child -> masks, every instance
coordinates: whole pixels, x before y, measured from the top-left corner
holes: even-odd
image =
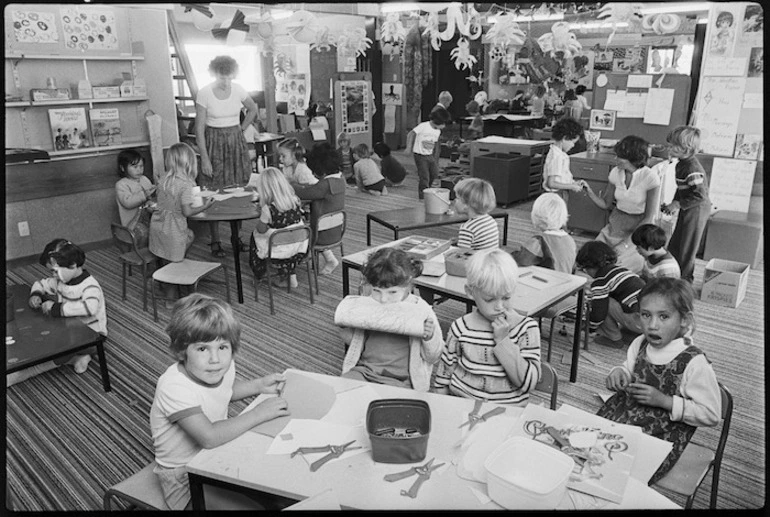
[[[588,103],[587,99],[584,94],[587,89],[585,85],[579,84],[575,89],[576,99],[581,103],[581,107],[585,110],[590,110],[591,108],[590,104]]]
[[[39,261],[52,271],[52,275],[37,281],[32,286],[28,303],[32,309],[42,311],[45,315],[53,317],[76,317],[94,331],[107,336],[107,321],[104,294],[98,281],[83,268],[86,258],[85,254],[79,247],[64,239],[56,239],[47,245]],[[72,365],[77,375],[86,372],[91,358],[90,354],[97,352],[94,347],[84,353],[68,355],[43,364],[41,368],[31,368],[8,376],[7,382],[8,386],[52,368],[64,364]]]
[[[524,97],[525,93],[523,90],[517,90],[511,102],[510,108],[512,112],[522,112],[526,111],[526,102]]]
[[[433,366],[439,359],[444,343],[439,323],[431,307],[421,298],[411,293],[413,279],[422,274],[422,262],[412,259],[403,251],[392,247],[384,247],[374,252],[369,258],[361,273],[371,287],[371,297],[382,305],[382,311],[387,311],[389,304],[403,303],[415,305],[430,315],[423,322],[423,333],[421,338],[384,332],[345,327],[340,327],[340,335],[344,343],[349,346],[342,367],[342,377],[409,388],[425,392],[429,390]]]
[[[580,192],[586,184],[584,180],[574,181],[570,168],[570,159],[567,153],[573,148],[585,131],[582,126],[576,119],[565,117],[555,123],[552,130],[552,140],[549,151],[546,157],[543,170],[543,189],[548,192],[557,192],[566,203],[568,196],[567,191]]]
[[[296,139],[290,138],[281,141],[278,146],[278,150],[283,172],[291,184],[312,185],[318,182],[312,171],[307,165],[305,161],[305,150]]]
[[[385,179],[381,173],[379,167],[375,161],[371,159],[371,154],[367,145],[362,143],[355,147],[354,152],[354,156],[356,160],[353,167],[357,185],[360,192],[367,192],[372,195],[379,196],[388,194]]]
[[[637,295],[645,283],[641,278],[623,267],[616,265],[617,255],[609,245],[600,241],[589,241],[579,250],[576,259],[576,268],[594,279],[590,289],[591,303],[589,328],[598,334],[594,341],[599,344],[621,349],[624,345],[621,329],[625,329],[636,334],[641,334],[642,330],[639,320]]]
[[[576,245],[574,239],[564,230],[568,217],[566,202],[556,193],[544,193],[535,200],[531,213],[531,219],[534,227],[540,233],[532,238],[519,250],[513,253],[513,257],[519,266],[536,265],[571,274],[573,272],[576,254]]]
[[[690,126],[678,126],[667,137],[671,156],[680,159],[675,168],[677,189],[672,202],[661,209],[667,213],[679,210],[676,226],[669,242],[669,250],[681,267],[682,279],[692,283],[694,278],[695,258],[710,212],[711,206],[708,189],[709,179],[708,174],[695,156],[700,147],[700,129]]]
[[[477,250],[491,248],[497,248],[499,244],[499,231],[496,221],[488,214],[496,207],[496,197],[493,187],[488,181],[477,178],[466,178],[459,181],[454,188],[456,195],[454,206],[457,213],[467,214],[468,220],[460,225],[456,246],[462,248]]]
[[[385,179],[386,186],[393,187],[401,186],[406,176],[406,171],[403,165],[391,155],[391,149],[383,142],[379,142],[373,145],[374,151],[381,161],[381,172]]]
[[[121,178],[115,185],[116,195],[121,225],[132,231],[140,249],[147,246],[149,238],[149,226],[152,209],[151,201],[156,189],[144,174],[144,158],[137,151],[129,149],[120,152],[118,156],[118,173]]]
[[[157,209],[152,216],[149,237],[149,251],[166,263],[182,261],[193,242],[194,234],[187,226],[187,218],[205,211],[214,201],[213,197],[206,198],[201,207],[193,207],[193,199],[192,192],[198,172],[195,153],[189,145],[182,143],[171,145],[166,154],[165,165],[168,172],[158,186]],[[173,298],[174,286],[164,284],[162,288],[164,298]]]
[[[479,138],[483,135],[483,120],[480,113],[480,106],[476,101],[472,100],[466,105],[466,110],[473,119],[470,124],[468,130],[468,140],[475,140]]]
[[[354,185],[356,184],[355,176],[353,167],[355,160],[351,146],[350,138],[346,132],[339,132],[337,139],[337,143],[338,147],[337,152],[341,165],[342,174],[347,184]]]
[[[564,101],[563,111],[564,115],[578,121],[582,117],[583,109],[582,103],[578,100],[574,90],[569,89],[564,92],[563,102]]]
[[[638,253],[646,259],[640,276],[646,282],[654,278],[663,277],[680,278],[681,274],[679,265],[674,257],[665,249],[666,237],[664,229],[652,224],[645,224],[638,227],[632,234],[632,241],[636,246]]]
[[[228,420],[228,407],[230,402],[265,393],[278,393],[278,389],[285,380],[282,374],[271,374],[261,378],[248,381],[236,379],[234,357],[240,346],[241,326],[234,316],[231,306],[224,301],[198,293],[193,293],[175,303],[167,329],[170,340],[170,350],[176,361],[159,377],[150,413],[150,422],[156,464],[154,471],[158,476],[166,503],[171,510],[184,510],[190,501],[189,483],[185,466],[200,450],[214,448],[230,441],[257,425],[275,418],[290,414],[286,400],[279,396],[269,398],[248,411]]]
[[[518,276],[518,267],[510,255],[499,249],[489,249],[477,253],[469,260],[465,292],[474,299],[477,307],[474,311],[454,321],[450,328],[445,349],[442,354],[433,385],[436,392],[504,404],[526,405],[529,393],[538,383],[540,372],[540,334],[537,322],[532,318],[519,315],[515,310],[512,302]]]
[[[439,106],[430,111],[429,121],[420,123],[407,134],[406,151],[413,154],[419,179],[418,184],[418,199],[424,199],[424,189],[429,188],[438,176],[438,162],[434,155],[434,149],[438,142],[441,131],[450,119],[450,115],[446,109]]]
[[[267,265],[267,258],[269,234],[267,230],[289,227],[303,222],[303,211],[301,207],[301,202],[286,178],[277,168],[267,167],[257,176],[257,191],[259,195],[261,213],[251,237],[250,244],[249,262],[256,278],[260,279],[265,276]],[[307,251],[307,243],[303,246],[297,246],[286,252],[284,258],[271,258],[271,264],[288,276],[288,280],[280,279],[273,282],[277,286],[286,287],[287,280],[292,288],[299,286],[294,270],[298,262],[303,259]]]
[[[639,294],[639,307],[644,334],[635,339],[629,348],[625,362],[611,370],[606,380],[606,387],[616,393],[598,410],[598,415],[620,423],[642,427],[643,432],[673,443],[673,449],[649,481],[650,485],[656,483],[673,467],[698,426],[716,426],[721,416],[721,394],[714,370],[705,354],[693,344],[691,335],[694,328],[693,305],[693,290],[689,284],[680,279],[657,278],[645,286]]]
[[[545,103],[544,97],[546,92],[546,88],[542,85],[538,85],[535,90],[534,96],[531,99],[529,108],[532,116],[539,117],[544,117]]]

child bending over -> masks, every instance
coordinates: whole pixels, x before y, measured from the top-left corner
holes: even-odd
[[[297,140],[293,138],[288,138],[280,142],[278,146],[278,151],[283,172],[288,180],[290,184],[312,185],[318,182],[318,178],[313,173],[306,163],[305,158],[305,150]]]
[[[476,250],[491,248],[497,248],[499,244],[499,229],[493,217],[489,213],[496,207],[496,197],[493,187],[488,181],[477,178],[465,178],[457,183],[454,188],[456,195],[454,207],[458,214],[467,214],[468,220],[461,224],[456,243],[458,247]]]
[[[354,152],[354,157],[356,160],[353,166],[357,186],[359,191],[378,196],[387,194],[386,182],[377,164],[371,157],[371,153],[367,145],[363,143],[355,147]]]
[[[371,255],[362,272],[366,281],[371,287],[371,298],[380,303],[377,312],[387,312],[390,304],[409,304],[430,315],[423,321],[422,337],[414,337],[388,332],[346,327],[340,327],[340,335],[344,343],[349,346],[342,367],[342,376],[377,383],[404,387],[427,392],[430,387],[430,378],[434,364],[438,361],[444,346],[444,342],[439,323],[431,307],[421,298],[411,293],[413,280],[422,273],[422,264],[419,260],[411,259],[404,251],[386,246],[376,251]],[[370,316],[376,320],[377,313]]]
[[[430,113],[428,121],[422,122],[413,128],[407,135],[406,150],[413,155],[418,175],[418,199],[424,199],[424,189],[429,188],[438,177],[438,160],[435,149],[439,144],[439,138],[442,130],[450,120],[449,112],[444,108],[437,106]]]
[[[654,278],[663,277],[680,278],[680,268],[678,262],[665,248],[666,238],[665,230],[653,224],[645,224],[638,227],[632,234],[632,241],[636,247],[638,252],[645,260],[642,271],[640,275],[644,281],[649,281]]]
[[[387,186],[400,186],[404,180],[406,175],[406,171],[403,165],[391,155],[391,149],[384,142],[377,142],[372,148],[381,161],[381,172],[384,177]]]
[[[236,379],[234,356],[240,347],[241,325],[235,318],[231,306],[223,301],[196,292],[176,302],[166,329],[170,339],[170,349],[176,361],[158,379],[150,414],[150,422],[156,464],[154,471],[158,476],[166,503],[171,510],[182,510],[189,506],[190,498],[189,483],[185,466],[201,449],[211,449],[235,439],[258,424],[290,414],[286,400],[280,397],[272,397],[260,403],[252,410],[228,419],[228,407],[230,402],[265,393],[276,393],[285,379],[282,374],[272,374],[248,381]]]
[[[629,347],[625,362],[611,370],[606,380],[606,387],[616,393],[598,410],[598,415],[620,423],[641,427],[645,433],[673,443],[673,449],[651,478],[649,484],[655,484],[674,466],[698,426],[716,426],[721,416],[721,394],[714,370],[705,354],[693,344],[691,335],[694,329],[693,302],[694,295],[691,286],[681,279],[657,278],[645,286],[639,294],[639,310],[643,332]]]
[[[499,403],[522,405],[527,403],[530,391],[536,386],[540,375],[540,334],[537,322],[532,318],[519,315],[513,307],[513,296],[518,276],[518,267],[510,255],[499,249],[478,251],[468,263],[465,292],[476,302],[476,310],[454,321],[450,328],[434,382],[434,392]]]
[[[543,189],[548,192],[555,192],[560,194],[566,202],[568,191],[581,192],[586,184],[583,180],[575,181],[570,169],[570,158],[567,153],[573,148],[585,131],[581,124],[573,118],[565,117],[557,121],[552,128],[552,142],[544,164],[543,173]]]
[[[531,219],[535,228],[539,233],[533,237],[519,250],[512,254],[518,266],[525,266],[536,265],[571,274],[573,272],[576,254],[576,245],[574,240],[564,229],[568,219],[567,206],[563,199],[556,193],[544,193],[535,200],[531,213]]]

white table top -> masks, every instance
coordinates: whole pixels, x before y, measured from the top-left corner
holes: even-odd
[[[407,510],[444,509],[501,509],[493,500],[482,504],[470,488],[486,495],[486,484],[459,478],[451,461],[460,449],[453,447],[462,435],[456,420],[473,408],[473,401],[457,397],[427,393],[314,373],[294,371],[334,386],[338,393],[360,385],[371,387],[380,398],[405,398],[426,400],[430,405],[432,420],[426,460],[436,457],[434,464],[447,461],[448,469],[435,472],[421,487],[417,499],[400,496],[400,489],[409,489],[415,477],[394,483],[384,482],[383,476],[390,473],[401,472],[416,464],[391,464],[375,463],[369,451],[343,458],[329,463],[313,473],[303,459],[286,455],[266,455],[273,438],[250,431],[228,443],[214,449],[201,451],[187,466],[188,472],[242,486],[301,500],[332,488],[342,508]],[[618,508],[678,508],[675,504],[643,483],[631,478],[621,503],[616,504],[590,496],[569,491],[560,504],[559,509],[574,509],[577,504],[581,509]],[[513,415],[523,409],[507,407],[507,412]],[[261,394],[246,410],[265,398]],[[483,413],[492,408],[494,404],[484,404]]]

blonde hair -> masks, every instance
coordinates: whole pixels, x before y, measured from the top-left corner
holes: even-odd
[[[185,357],[185,353],[188,346],[195,343],[203,343],[221,339],[229,342],[234,353],[238,351],[240,343],[241,325],[235,317],[231,306],[223,300],[199,293],[193,293],[177,301],[174,305],[166,331],[170,339],[169,347],[173,354],[181,360]]]
[[[349,135],[343,131],[338,134],[337,139],[337,145],[340,146],[342,141],[346,141],[350,142],[351,141]]]
[[[165,161],[165,165],[167,172],[163,180],[163,188],[168,191],[173,195],[177,195],[173,188],[174,179],[179,178],[185,179],[193,182],[197,176],[197,162],[195,154],[193,150],[188,144],[182,143],[176,143],[169,148],[166,154]]]
[[[463,202],[477,213],[482,214],[487,214],[495,208],[496,204],[496,196],[493,187],[488,181],[478,178],[465,178],[457,183],[454,188],[456,194]]]
[[[562,228],[566,225],[568,218],[567,206],[561,196],[555,193],[544,193],[537,198],[532,206],[531,219],[534,226],[538,231],[555,230]]]
[[[277,210],[282,212],[299,207],[301,203],[283,172],[274,167],[267,167],[258,175],[256,184],[260,198],[260,202],[266,205],[273,204]]]
[[[371,153],[368,147],[365,143],[361,143],[353,149],[353,153],[357,156],[362,159],[371,157]]]
[[[693,156],[700,150],[700,136],[701,132],[698,128],[691,126],[678,126],[671,131],[667,136],[666,141],[671,145],[676,147],[683,152],[684,158],[688,158]]]
[[[466,285],[471,291],[492,296],[501,296],[513,292],[516,286],[518,278],[518,266],[512,256],[499,248],[476,251],[466,267]]]

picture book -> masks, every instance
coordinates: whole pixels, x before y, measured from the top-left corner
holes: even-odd
[[[104,146],[120,144],[122,143],[120,122],[119,117],[119,110],[116,108],[101,108],[88,110],[91,122],[91,128],[94,144],[96,146]]]
[[[52,136],[55,151],[63,151],[88,147],[90,146],[88,135],[88,126],[84,107],[71,107],[69,108],[57,108],[48,110]]]
[[[445,251],[450,248],[450,241],[425,237],[416,236],[408,238],[395,247],[405,252],[410,256],[422,260],[428,260]]]

